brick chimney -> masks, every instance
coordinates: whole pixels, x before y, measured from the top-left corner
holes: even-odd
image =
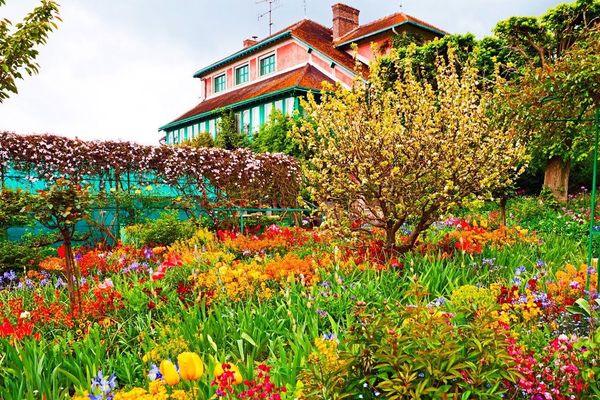
[[[257,36],[250,38],[244,40],[243,43],[244,48],[247,48],[252,46],[256,44],[257,42]]]
[[[333,40],[335,41],[341,37],[359,26],[359,10],[341,3],[337,3],[332,6],[333,16]]]

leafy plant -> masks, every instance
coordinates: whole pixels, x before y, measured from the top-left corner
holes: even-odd
[[[177,211],[168,211],[162,213],[157,219],[148,221],[145,223],[128,226],[124,230],[124,243],[131,243],[138,247],[162,245],[169,245],[180,240],[190,239],[194,234],[197,228],[194,222],[189,220],[181,220],[178,216]]]
[[[9,97],[10,93],[18,93],[16,81],[23,78],[23,72],[32,75],[39,71],[39,66],[35,61],[38,55],[37,46],[46,43],[48,36],[57,26],[57,21],[60,21],[58,3],[51,0],[42,0],[39,5],[25,17],[23,21],[13,25],[11,21],[3,18],[0,22],[0,103]],[[7,0],[0,0],[0,7],[4,5]]]

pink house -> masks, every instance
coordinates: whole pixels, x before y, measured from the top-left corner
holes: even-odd
[[[445,32],[425,22],[402,13],[397,13],[363,25],[359,24],[359,10],[339,3],[332,6],[333,16],[333,28],[329,28],[311,20],[304,19],[262,40],[248,39],[243,41],[243,49],[196,72],[193,77],[201,80],[201,102],[193,108],[159,129],[165,133],[163,141],[168,144],[177,144],[184,140],[193,138],[201,132],[209,132],[216,137],[219,117],[225,109],[235,112],[239,130],[251,135],[269,120],[270,113],[275,109],[290,115],[299,108],[299,99],[310,91],[319,92],[323,82],[339,82],[343,85],[350,86],[356,74],[357,63],[362,65],[363,74],[368,77],[368,62],[374,58],[373,45],[377,51],[384,53],[391,48],[393,36],[405,33],[417,35],[426,41],[443,36]],[[354,43],[358,49],[356,56],[353,47]]]

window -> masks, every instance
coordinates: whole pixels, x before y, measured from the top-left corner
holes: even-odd
[[[209,121],[209,132],[212,136],[214,139],[216,136],[216,126],[214,118]]]
[[[264,75],[269,74],[275,71],[275,54],[271,54],[271,55],[265,57],[261,59],[260,60],[260,76]]]
[[[264,123],[268,123],[270,121],[270,117],[273,109],[273,103],[268,103],[264,105],[264,112],[265,114],[264,119]]]
[[[259,107],[256,107],[252,108],[252,134],[256,134],[258,131],[260,127],[260,111]]]
[[[226,89],[226,76],[227,75],[223,74],[214,78],[214,91],[215,93],[223,91]]]
[[[250,110],[244,110],[242,114],[242,117],[243,129],[245,133],[249,133],[250,131]]]
[[[235,81],[236,85],[242,84],[248,82],[249,78],[249,68],[248,64],[245,65],[240,67],[235,70]]]
[[[288,98],[286,98],[285,102],[285,106],[286,114],[291,115],[293,115],[294,111],[294,98],[292,97]]]

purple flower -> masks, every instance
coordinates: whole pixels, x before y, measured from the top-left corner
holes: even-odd
[[[148,247],[145,247],[144,250],[144,256],[149,259],[150,258],[154,255],[152,249]]]
[[[92,392],[97,393],[98,391],[102,394],[108,396],[112,390],[116,389],[116,376],[113,372],[108,378],[104,377],[102,370],[100,370],[97,374],[92,380]]]
[[[485,265],[490,266],[494,266],[495,264],[495,258],[483,258],[482,260],[482,264]]]
[[[8,280],[8,281],[12,281],[16,280],[17,277],[15,271],[11,270],[4,273],[4,278]]]
[[[579,282],[575,281],[573,281],[570,283],[570,287],[573,289],[578,289],[579,287]]]
[[[526,272],[526,270],[525,266],[522,266],[518,267],[515,271],[515,275],[518,276],[519,276],[525,272]]]
[[[148,374],[148,378],[152,381],[163,378],[162,377],[162,375],[157,365],[153,363],[151,363],[150,370]]]

